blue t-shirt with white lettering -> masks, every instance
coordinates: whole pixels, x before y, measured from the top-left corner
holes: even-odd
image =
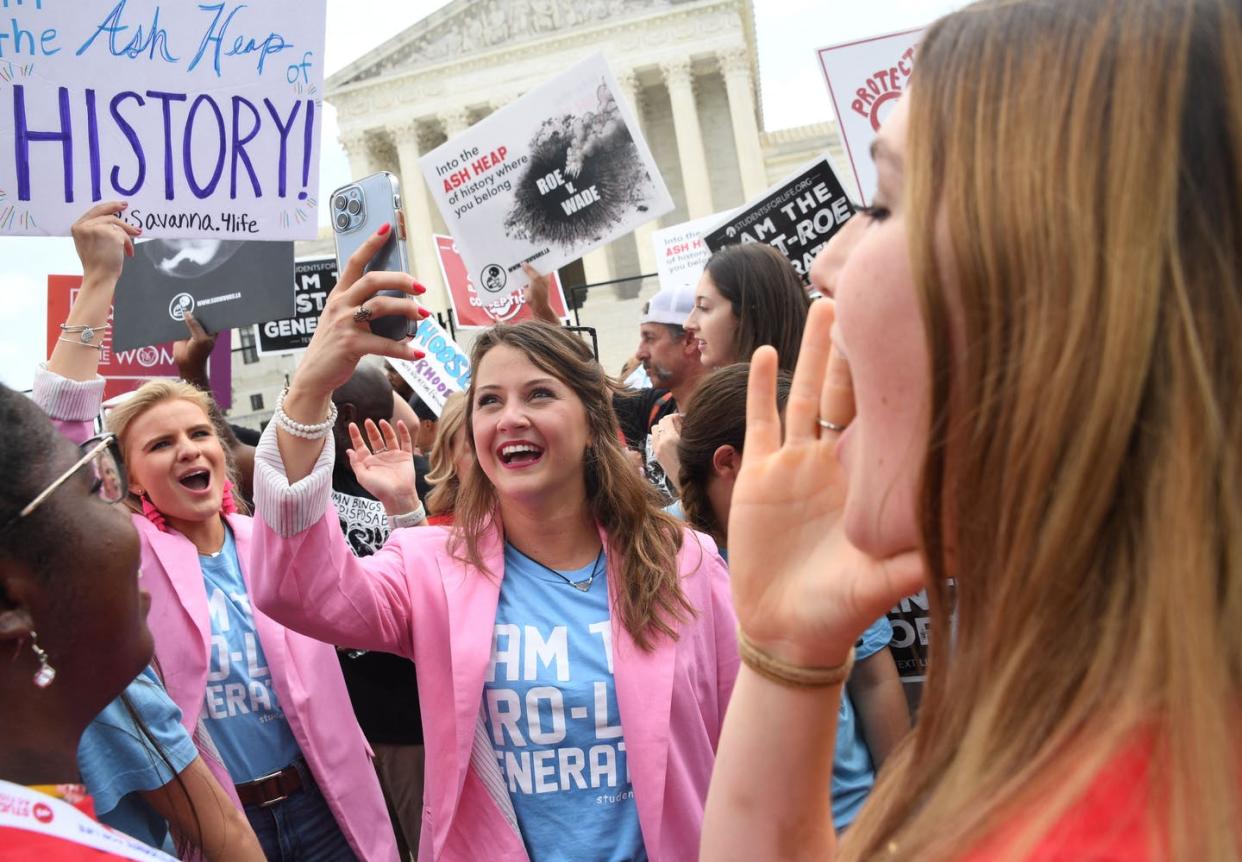
[[[241,571],[231,530],[227,530],[224,546],[217,554],[199,556],[210,612],[212,636],[203,715],[206,727],[230,775],[237,784],[250,781],[283,769],[299,757],[300,750],[277,699],[268,665],[255,627],[248,593]]]
[[[630,778],[613,677],[611,627],[605,557],[561,577],[506,544],[504,573],[495,623],[491,662],[485,677],[483,710],[490,739],[507,785],[528,854],[534,862],[635,862],[647,860]],[[583,592],[565,581],[583,582],[596,573],[589,590]]]

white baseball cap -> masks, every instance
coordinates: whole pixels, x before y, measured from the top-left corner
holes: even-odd
[[[640,323],[659,323],[678,326],[684,326],[686,320],[694,307],[695,296],[692,288],[682,287],[661,289],[644,307]]]

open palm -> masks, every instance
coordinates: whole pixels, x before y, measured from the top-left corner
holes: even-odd
[[[774,655],[803,666],[833,667],[842,661],[858,636],[900,599],[922,588],[922,565],[915,551],[880,561],[861,552],[846,539],[842,516],[847,488],[846,478],[833,452],[838,434],[819,428],[818,416],[843,426],[852,418],[852,391],[843,362],[832,354],[829,332],[833,316],[830,302],[816,302],[809,317],[787,407],[784,439],[775,397],[777,357],[772,347],[759,348],[752,359],[747,402],[747,431],[743,463],[732,499],[729,521],[730,572],[739,624],[752,642]]]
[[[412,507],[406,501],[412,499],[416,502],[415,480],[416,476],[413,458],[413,446],[410,432],[404,421],[398,421],[395,428],[384,419],[378,425],[368,418],[364,424],[367,436],[365,441],[357,423],[350,423],[349,430],[352,447],[347,453],[350,465],[359,483],[369,492],[388,507],[402,512]]]

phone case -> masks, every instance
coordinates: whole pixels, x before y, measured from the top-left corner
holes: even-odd
[[[335,236],[338,272],[342,271],[352,254],[385,223],[392,225],[388,239],[363,272],[380,271],[410,272],[402,227],[400,194],[398,180],[389,172],[379,172],[335,190],[329,198],[331,221]],[[394,340],[401,340],[416,330],[416,324],[399,314],[372,319],[370,329],[375,333]],[[377,295],[407,297],[406,292],[382,289]]]

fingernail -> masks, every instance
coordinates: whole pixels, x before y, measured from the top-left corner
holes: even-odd
[[[414,360],[419,360],[423,359],[426,355],[424,351],[417,349],[413,349],[413,356]]]
[[[388,223],[383,224],[378,231],[378,235],[382,236],[387,234],[390,230],[392,226]]]
[[[420,307],[418,311],[420,318],[425,319],[431,316],[432,312],[428,309],[424,307]]]
[[[413,293],[416,295],[420,295],[425,294],[427,290],[426,287],[421,284],[416,279],[413,283]]]

